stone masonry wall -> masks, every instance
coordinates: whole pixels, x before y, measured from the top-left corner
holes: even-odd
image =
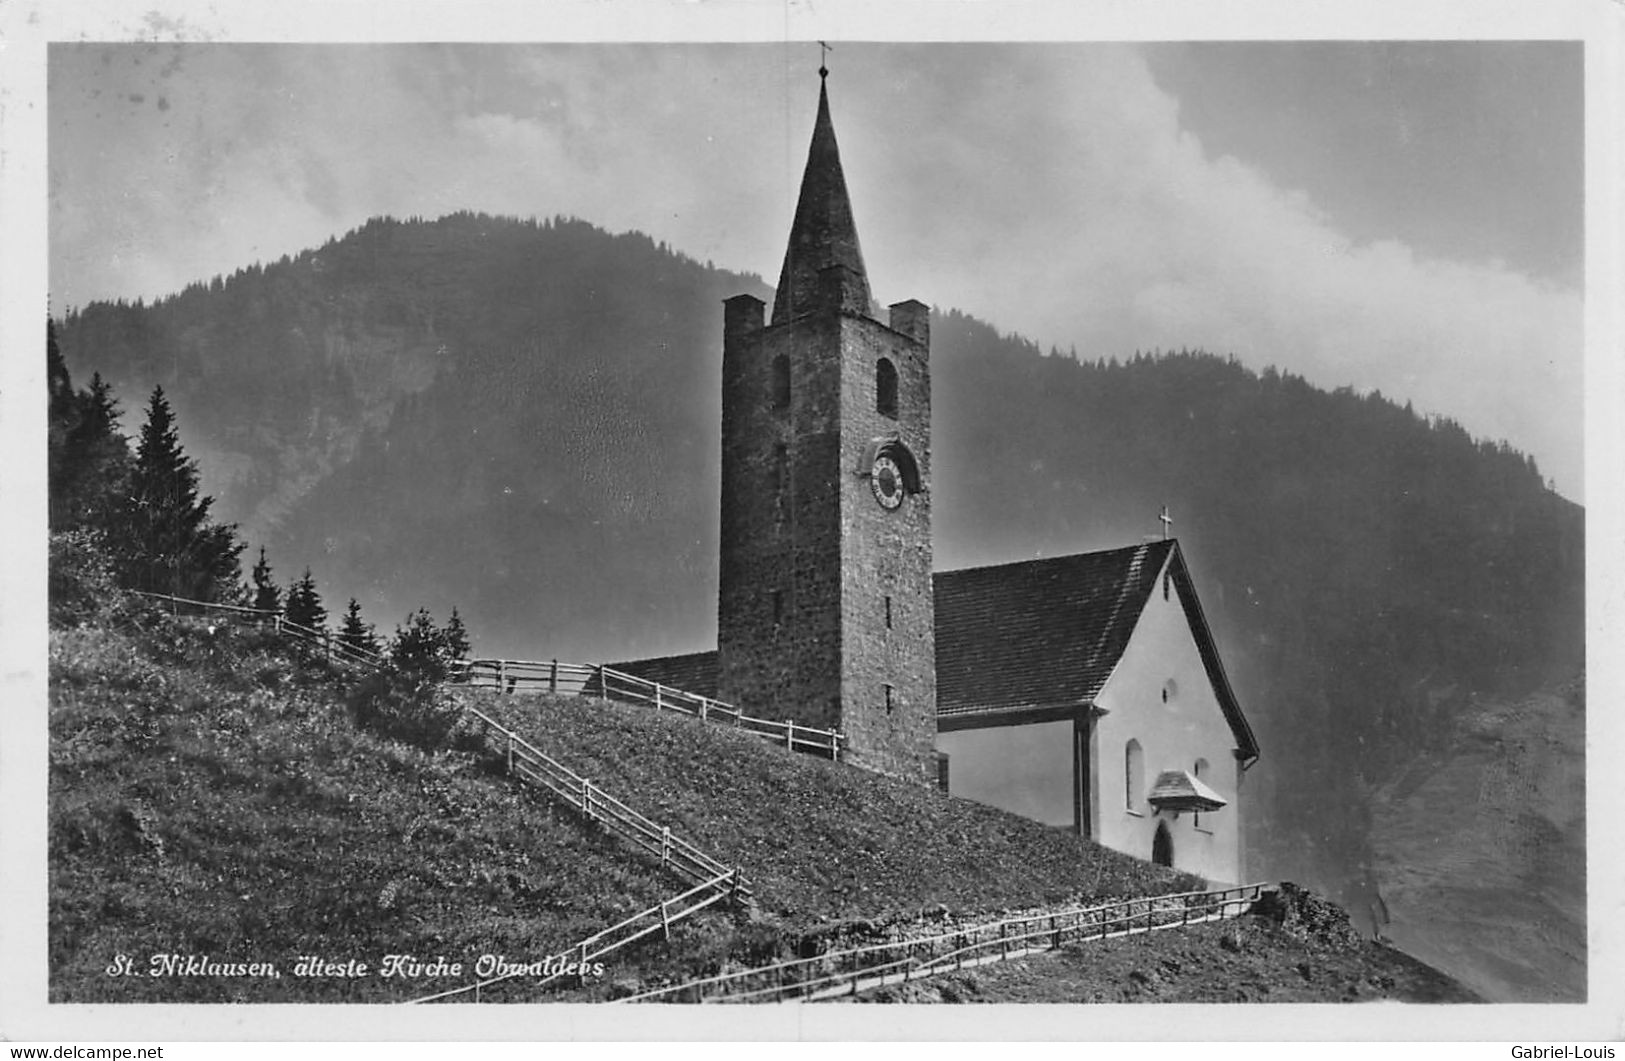
[[[871,492],[868,461],[876,439],[899,438],[915,457],[923,483],[929,484],[929,416],[928,311],[919,303],[899,304],[892,316],[908,335],[859,314],[838,297],[823,311],[764,328],[762,302],[744,295],[726,303],[723,371],[723,444],[718,696],[763,717],[786,718],[821,728],[840,727],[849,738],[847,760],[884,773],[929,783],[935,734],[934,628],[929,490],[909,496],[894,512],[881,508]],[[875,365],[884,355],[898,370],[898,418],[887,417],[876,410]],[[782,356],[790,363],[790,408],[775,409],[774,360]],[[892,708],[885,707],[886,684],[892,685]],[[886,597],[891,597],[891,625],[886,624]]]
[[[846,545],[843,567],[843,626],[842,723],[854,764],[911,780],[934,783],[935,697],[934,609],[930,477],[930,379],[927,346],[872,319],[843,316],[841,340],[843,365],[842,521]],[[869,460],[878,440],[898,438],[915,458],[923,490],[907,496],[899,508],[887,511],[874,499],[869,476]],[[883,356],[892,362],[898,373],[897,417],[877,411],[876,366]],[[891,706],[886,703],[886,685],[891,685]],[[891,623],[885,621],[889,596]]]

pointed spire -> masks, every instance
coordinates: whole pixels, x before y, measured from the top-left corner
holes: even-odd
[[[828,105],[825,67],[821,67],[819,106],[793,224],[774,303],[772,323],[777,324],[810,311],[822,303],[820,271],[836,264],[850,272],[844,279],[851,304],[870,307],[870,293]]]

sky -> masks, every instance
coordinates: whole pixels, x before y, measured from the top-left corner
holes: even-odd
[[[1190,346],[1292,371],[1321,386],[1373,390],[1530,453],[1565,496],[1582,500],[1583,83],[1580,45],[1560,42],[1292,42],[1141,44],[863,44],[837,41],[828,57],[832,111],[871,282],[882,304],[912,297],[1089,359]],[[817,101],[816,43],[558,45],[52,44],[48,58],[50,296],[58,312],[94,299],[158,297],[200,280],[317,245],[377,215],[435,217],[461,208],[522,216],[574,215],[613,231],[640,230],[697,259],[776,278]]]

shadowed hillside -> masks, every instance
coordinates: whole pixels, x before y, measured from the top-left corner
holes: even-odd
[[[473,982],[473,975],[426,981],[378,976],[388,953],[461,962],[467,971],[484,954],[534,962],[693,885],[542,792],[506,777],[500,755],[468,729],[431,753],[361,729],[346,706],[353,680],[265,630],[180,618],[130,600],[117,606],[115,621],[51,631],[50,951],[52,999],[60,1002],[401,1001]],[[926,916],[944,924],[1014,908],[1190,890],[1197,880],[990,808],[780,748],[721,726],[578,697],[496,697],[461,693],[616,795],[749,876],[759,905],[751,914],[718,907],[674,929],[673,939],[618,952],[604,981],[587,985],[594,998],[613,986],[708,975],[725,963],[763,963],[825,937],[850,945]],[[281,975],[142,976],[154,954],[200,955],[219,963],[270,963]],[[305,979],[294,971],[303,955],[368,963],[372,976]],[[137,973],[113,977],[104,972],[122,953]],[[517,988],[495,1000],[525,1001]]]
[[[200,286],[151,307],[89,306],[64,320],[60,343],[76,376],[99,370],[128,402],[154,382],[163,383],[225,518],[240,520],[283,572],[310,565],[331,596],[354,593],[375,616],[460,604],[481,654],[618,660],[714,646],[720,405],[721,299],[740,292],[768,296],[759,280],[713,270],[637,236],[612,237],[579,222],[531,223],[460,214],[437,222],[375,221],[317,251]],[[1320,391],[1298,378],[1199,353],[1153,357],[1111,350],[1056,357],[951,311],[933,320],[933,508],[939,569],[1125,544],[1156,530],[1155,513],[1168,505],[1230,673],[1265,753],[1248,779],[1262,812],[1251,818],[1251,865],[1264,875],[1310,881],[1364,912],[1379,898],[1368,794],[1422,754],[1451,758],[1460,737],[1455,722],[1478,694],[1514,699],[1578,674],[1583,658],[1583,510],[1548,491],[1530,459],[1375,395]]]
[[[401,1002],[474,983],[481,955],[530,964],[690,886],[642,851],[586,822],[553,795],[517,784],[471,725],[428,751],[362,729],[345,705],[356,680],[264,629],[172,616],[116,594],[93,617],[50,633],[49,971],[52,1002]],[[1183,891],[1193,878],[967,801],[784,749],[725,727],[581,697],[512,697],[439,691],[436,700],[471,699],[619,795],[748,874],[758,903],[750,911],[717,906],[605,958],[603,974],[541,992],[519,980],[480,996],[486,1002],[602,1000],[747,965],[892,939],[899,931],[944,932],[1006,909]],[[1126,949],[1100,943],[1123,987],[1157,977],[1171,955],[1203,968],[1203,989],[1248,991],[1257,975],[1226,957],[1236,951],[1293,982],[1311,964],[1327,973],[1293,997],[1321,1002],[1363,997],[1472,999],[1431,969],[1394,978],[1395,956],[1349,932],[1340,910],[1292,888],[1228,925],[1233,941],[1199,929],[1162,931]],[[1063,970],[1013,975],[1056,996],[1083,1001]],[[387,974],[389,954],[416,959],[415,972]],[[152,956],[180,962],[168,972]]]

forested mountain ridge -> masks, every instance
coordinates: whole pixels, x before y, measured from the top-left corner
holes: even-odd
[[[333,600],[354,593],[385,624],[417,606],[461,605],[480,653],[594,659],[702,649],[714,645],[720,401],[721,299],[743,292],[770,297],[760,280],[703,266],[637,235],[611,236],[580,222],[525,222],[463,214],[433,222],[377,220],[319,250],[194,288],[149,307],[90,305],[61,322],[61,346],[77,378],[98,369],[128,404],[154,383],[164,385],[222,519],[238,520],[284,572],[311,566]],[[1156,512],[1169,506],[1231,676],[1265,751],[1247,782],[1260,806],[1249,835],[1255,875],[1306,880],[1336,894],[1371,887],[1367,792],[1427,750],[1447,755],[1453,718],[1481,696],[1518,696],[1579,674],[1584,659],[1584,510],[1549,491],[1527,457],[1375,395],[1322,391],[1296,377],[1201,353],[1055,356],[950,310],[933,318],[933,508],[938,569],[1120,545],[1157,530]]]
[[[461,212],[432,222],[377,218],[318,249],[199,283],[151,305],[97,302],[69,313],[63,324],[63,348],[70,367],[101,366],[120,394],[135,395],[163,384],[221,505],[253,538],[274,529],[302,493],[355,455],[365,427],[383,428],[396,404],[468,358],[525,359],[542,374],[561,370],[559,352],[645,332],[659,320],[637,319],[640,302],[659,314],[681,305],[685,317],[742,289],[769,294],[759,280],[702,267],[638,234],[611,236],[575,220],[524,221]],[[658,335],[658,347],[683,338]]]

